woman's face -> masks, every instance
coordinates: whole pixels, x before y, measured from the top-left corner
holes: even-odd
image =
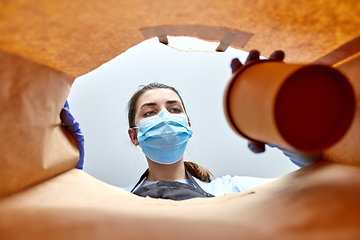
[[[142,94],[139,98],[137,102],[135,118],[135,125],[137,125],[142,119],[156,115],[165,107],[169,113],[178,114],[182,114],[186,116],[183,105],[182,105],[180,97],[176,93],[170,89],[152,89],[154,90],[149,90]],[[129,131],[129,135],[134,145],[138,145],[136,135],[136,131],[130,127]]]
[[[137,102],[135,120],[136,126],[142,119],[156,115],[165,107],[169,113],[180,114],[184,114],[186,117],[183,106],[179,97],[175,92],[169,89],[152,89],[154,90],[149,90],[142,94],[139,98]]]

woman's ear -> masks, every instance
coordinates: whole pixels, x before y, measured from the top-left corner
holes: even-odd
[[[128,131],[129,136],[132,142],[135,146],[138,146],[139,144],[137,138],[137,134],[135,129],[131,128],[129,128]]]

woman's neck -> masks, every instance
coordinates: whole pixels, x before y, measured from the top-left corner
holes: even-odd
[[[146,178],[147,181],[155,181],[164,180],[173,181],[177,180],[186,179],[186,175],[185,170],[183,159],[173,164],[168,165],[160,164],[154,162],[149,159],[148,158],[149,171],[148,175]]]

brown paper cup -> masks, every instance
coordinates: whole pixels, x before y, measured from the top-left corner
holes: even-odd
[[[346,77],[337,70],[325,65],[310,65],[290,64],[274,61],[258,61],[246,65],[234,73],[226,88],[224,98],[224,107],[226,118],[232,129],[241,136],[251,140],[263,142],[309,152],[319,152],[333,145],[345,134],[353,119],[355,108],[355,99],[353,90]]]

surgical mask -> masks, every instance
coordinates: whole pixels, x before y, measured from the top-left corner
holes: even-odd
[[[152,116],[141,120],[137,125],[138,131],[137,138],[144,154],[151,160],[160,164],[172,164],[180,160],[183,156],[188,141],[192,135],[192,131],[188,123],[187,117],[182,114],[170,114],[164,107],[156,116]]]

